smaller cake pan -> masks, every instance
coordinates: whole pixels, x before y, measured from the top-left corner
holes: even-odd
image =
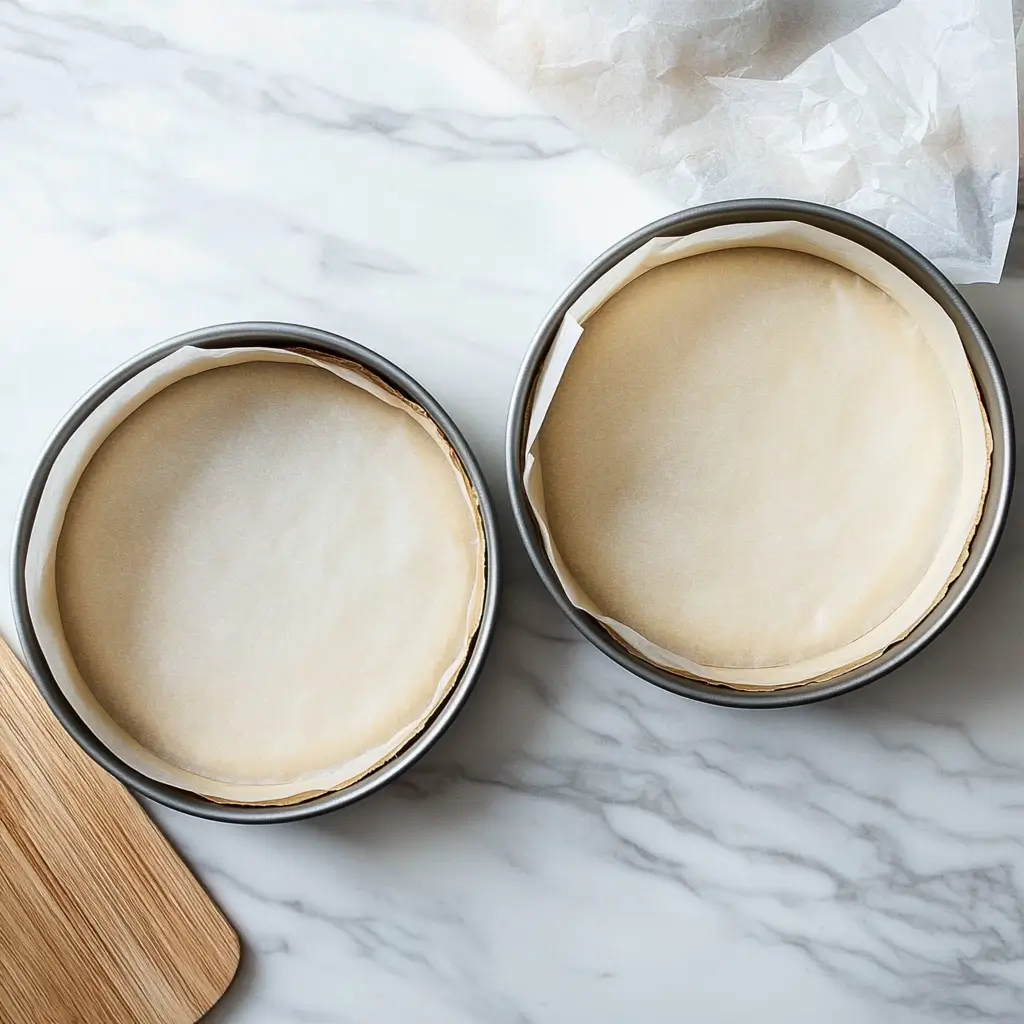
[[[603,254],[574,281],[544,319],[528,350],[512,395],[506,433],[506,469],[515,519],[531,559],[549,592],[580,632],[610,658],[639,677],[678,694],[712,704],[752,708],[773,708],[800,705],[849,692],[894,670],[923,649],[949,624],[977,587],[995,553],[1007,517],[1014,476],[1014,430],[1007,387],[995,353],[985,331],[960,293],[925,257],[892,234],[860,218],[815,204],[783,200],[744,200],[711,205],[677,213],[639,229]],[[988,489],[965,566],[930,612],[906,635],[873,660],[826,679],[775,689],[741,689],[680,675],[640,657],[608,631],[598,620],[576,606],[567,594],[550,559],[524,484],[528,428],[537,382],[566,314],[591,286],[637,250],[655,238],[680,238],[709,229],[774,222],[798,222],[850,240],[886,260],[934,299],[955,326],[972,371],[990,424],[992,445]]]
[[[184,812],[215,820],[238,823],[276,823],[311,817],[356,802],[390,782],[417,761],[444,733],[464,704],[481,673],[494,628],[500,585],[499,553],[495,512],[479,463],[454,422],[434,398],[410,376],[385,358],[346,338],[312,328],[289,324],[253,322],[212,326],[175,337],[141,353],[106,377],[77,404],[51,436],[30,478],[16,526],[12,562],[12,597],[16,624],[28,666],[45,700],[69,733],[99,764],[137,793]],[[33,527],[49,476],[60,453],[91,414],[134,377],[186,346],[196,349],[219,350],[248,346],[287,350],[301,349],[357,364],[427,414],[455,454],[478,504],[485,570],[481,616],[464,661],[445,699],[417,733],[396,754],[350,785],[284,805],[225,803],[158,781],[131,766],[98,737],[74,709],[58,683],[32,619],[26,573]]]

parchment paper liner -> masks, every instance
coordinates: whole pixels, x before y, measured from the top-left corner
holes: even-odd
[[[481,619],[486,578],[486,546],[477,497],[457,455],[430,416],[360,364],[299,347],[288,350],[247,346],[211,350],[186,345],[134,376],[96,408],[60,451],[46,482],[29,539],[25,572],[29,613],[41,647],[60,690],[83,721],[108,748],[130,766],[153,779],[223,803],[279,805],[297,803],[352,784],[390,760],[421,731],[452,690],[466,660]],[[458,480],[477,527],[477,572],[467,612],[464,639],[460,652],[443,674],[425,711],[386,743],[329,770],[282,784],[240,785],[209,779],[175,766],[146,749],[110,718],[80,675],[64,635],[56,596],[55,573],[57,543],[69,501],[87,464],[111,432],[146,401],[175,382],[208,369],[255,361],[310,364],[327,370],[414,418],[444,453]]]
[[[676,674],[735,689],[776,690],[824,680],[872,661],[908,634],[940,600],[965,564],[987,491],[992,445],[988,420],[956,327],[936,301],[901,271],[871,250],[843,237],[803,223],[789,221],[718,226],[683,237],[661,237],[650,240],[603,275],[568,309],[534,384],[527,422],[523,478],[525,490],[549,559],[571,603],[597,619],[612,636],[638,656]],[[558,552],[546,516],[542,467],[536,443],[545,418],[574,349],[584,337],[586,320],[618,291],[650,269],[691,255],[739,247],[781,248],[812,254],[849,269],[886,292],[916,321],[947,373],[960,421],[962,460],[961,488],[948,530],[930,567],[906,600],[872,629],[840,649],[793,664],[754,668],[702,665],[653,643],[629,626],[602,613],[580,586]]]

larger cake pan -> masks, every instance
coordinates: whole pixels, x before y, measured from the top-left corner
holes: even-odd
[[[1014,477],[1014,430],[1008,390],[996,355],[986,333],[966,301],[944,275],[925,257],[889,232],[858,217],[816,204],[783,200],[746,200],[715,204],[677,213],[652,223],[623,239],[586,268],[551,309],[530,344],[513,392],[507,424],[506,468],[514,515],[528,553],[545,586],[578,630],[603,653],[637,676],[677,694],[712,704],[749,708],[775,708],[806,704],[852,691],[891,672],[919,653],[950,623],[976,589],[994,555],[1007,518]],[[675,674],[635,654],[568,598],[548,557],[524,487],[525,437],[536,381],[564,316],[585,291],[618,263],[654,237],[680,237],[721,225],[795,220],[847,238],[875,252],[906,274],[942,307],[958,330],[989,419],[992,435],[991,464],[987,496],[965,567],[928,615],[904,637],[871,662],[828,679],[785,689],[757,691],[735,689]]]
[[[12,565],[12,595],[15,619],[27,663],[42,695],[69,734],[103,767],[137,793],[183,812],[206,818],[235,823],[276,823],[311,817],[352,804],[383,787],[416,762],[440,738],[462,708],[481,673],[494,628],[500,587],[499,551],[495,513],[479,463],[458,428],[438,402],[410,376],[388,360],[357,343],[325,331],[289,324],[253,322],[216,325],[175,337],[141,353],[106,377],[77,404],[51,436],[32,474],[19,514],[14,537]],[[47,478],[61,450],[89,415],[127,380],[184,346],[219,349],[247,345],[284,349],[302,347],[358,363],[427,412],[454,449],[478,499],[485,544],[486,574],[482,614],[466,660],[454,685],[436,713],[397,755],[349,786],[297,803],[281,806],[220,803],[155,780],[128,765],[97,738],[65,698],[46,659],[29,612],[26,579],[26,562],[32,528]]]

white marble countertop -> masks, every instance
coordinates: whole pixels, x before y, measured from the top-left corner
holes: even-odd
[[[220,1024],[390,1022],[527,1024],[748,1024],[922,1024],[1024,1020],[1024,630],[1018,622],[1024,531],[1019,503],[993,570],[955,625],[909,667],[849,697],[790,712],[742,713],[689,703],[628,676],[578,638],[535,579],[512,526],[502,472],[503,417],[520,358],[545,309],[587,261],[620,236],[672,207],[581,146],[422,14],[416,0],[162,0],[0,0],[0,534],[9,538],[21,489],[48,431],[85,388],[134,351],[188,328],[233,319],[286,319],[331,329],[378,349],[413,373],[447,406],[481,456],[502,512],[508,577],[500,629],[486,675],[454,729],[403,781],[351,810],[295,826],[231,827],[153,810],[238,928],[246,949],[239,980],[211,1018]],[[1004,284],[967,289],[1000,352],[1019,405],[1024,409],[1024,254],[1016,250]],[[0,632],[14,639],[6,592],[0,603]]]

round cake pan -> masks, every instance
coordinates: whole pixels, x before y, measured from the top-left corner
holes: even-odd
[[[742,200],[709,205],[677,213],[647,225],[619,242],[586,268],[551,309],[533,339],[523,363],[512,396],[506,434],[506,469],[516,523],[531,559],[548,590],[579,631],[600,650],[635,675],[682,696],[718,705],[749,708],[777,708],[806,704],[852,691],[896,669],[922,650],[949,624],[977,587],[993,557],[1007,518],[1014,477],[1014,433],[1009,394],[996,354],[982,326],[961,294],[930,261],[891,233],[860,218],[816,204],[784,200]],[[677,675],[639,657],[617,641],[598,621],[571,603],[548,558],[524,488],[525,433],[536,379],[565,314],[589,287],[624,258],[654,237],[680,237],[716,226],[770,221],[799,221],[853,240],[878,254],[907,275],[937,301],[956,326],[974,374],[990,422],[993,445],[988,493],[965,567],[930,613],[905,637],[869,663],[826,680],[783,689],[759,691],[741,690]]]
[[[211,819],[235,823],[279,823],[315,816],[356,802],[386,785],[417,761],[444,733],[464,704],[481,673],[494,628],[500,585],[499,549],[494,508],[480,466],[464,437],[439,403],[414,379],[385,358],[346,338],[308,327],[279,323],[250,322],[206,327],[171,339],[141,353],[106,377],[77,404],[51,436],[32,474],[16,523],[12,563],[12,594],[15,620],[27,663],[41,693],[63,726],[94,760],[137,793],[183,812]],[[485,542],[486,576],[482,618],[467,659],[454,688],[426,726],[395,757],[350,786],[299,803],[283,806],[222,804],[154,780],[130,767],[98,740],[65,699],[44,656],[29,615],[25,574],[29,537],[46,480],[61,449],[94,409],[136,374],[185,345],[211,349],[249,345],[276,348],[306,347],[361,364],[428,413],[454,448],[478,497]]]

